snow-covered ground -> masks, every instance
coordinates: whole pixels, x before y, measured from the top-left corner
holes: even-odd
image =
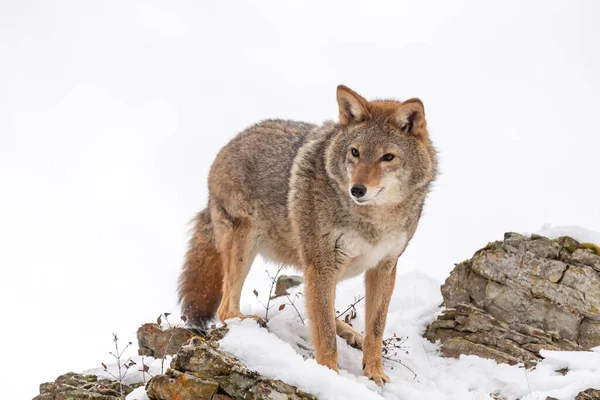
[[[440,310],[439,282],[420,273],[399,274],[396,289],[391,303],[385,335],[409,336],[404,345],[409,354],[399,352],[395,358],[399,359],[415,373],[416,377],[407,369],[393,362],[386,361],[386,372],[393,381],[381,389],[361,375],[362,353],[338,339],[340,375],[320,366],[312,358],[304,359],[305,347],[310,347],[307,327],[301,324],[290,306],[273,316],[269,324],[272,333],[260,328],[252,319],[231,325],[230,332],[222,341],[222,346],[240,358],[252,368],[270,377],[281,379],[315,395],[320,399],[408,399],[415,400],[446,399],[450,400],[489,399],[491,393],[498,392],[510,399],[545,399],[547,395],[563,400],[572,400],[579,391],[600,385],[600,348],[591,353],[563,352],[544,352],[545,359],[531,372],[519,366],[511,366],[473,356],[464,356],[457,360],[439,357],[436,345],[429,342],[421,336],[426,326]],[[354,280],[339,288],[337,305],[341,307],[363,292],[362,281]],[[354,327],[363,328],[364,305],[358,303],[357,308],[359,318]],[[569,367],[569,373],[564,376],[556,371],[564,367]],[[252,312],[261,313],[260,307],[252,306]]]
[[[154,320],[161,312],[177,312],[175,285],[185,252],[189,219],[207,204],[207,172],[218,150],[239,131],[263,118],[287,118],[317,123],[337,117],[335,86],[344,83],[368,98],[423,99],[431,136],[439,152],[441,173],[430,196],[417,232],[401,262],[400,272],[420,271],[442,281],[454,264],[506,231],[533,231],[546,222],[580,225],[600,230],[598,171],[598,105],[600,101],[599,2],[595,0],[412,1],[362,0],[285,2],[279,0],[212,2],[182,0],[162,1],[1,0],[0,5],[0,293],[4,321],[24,329],[2,329],[3,357],[11,362],[0,363],[0,377],[14,383],[2,388],[5,398],[33,398],[40,384],[70,370],[84,370],[109,361],[112,331],[127,341],[134,340],[138,324]],[[258,264],[249,276],[245,304],[253,304],[251,289],[265,281],[264,264]]]
[[[393,381],[381,388],[361,374],[362,352],[349,346],[338,337],[340,375],[315,363],[308,326],[302,323],[293,307],[287,306],[279,312],[278,305],[289,303],[285,297],[275,299],[270,314],[269,331],[259,327],[253,319],[229,321],[230,331],[221,342],[221,346],[244,362],[248,367],[266,376],[285,381],[324,400],[364,399],[457,400],[477,400],[490,399],[490,394],[497,393],[509,400],[539,400],[550,396],[562,400],[572,400],[578,392],[591,387],[600,387],[600,346],[591,352],[567,352],[543,351],[544,360],[532,371],[520,366],[511,366],[473,356],[463,356],[459,359],[444,358],[439,355],[437,344],[431,343],[422,337],[426,325],[432,321],[441,310],[440,281],[418,272],[399,273],[388,316],[385,337],[398,336],[406,338],[401,351],[390,357],[402,362],[405,366],[389,360],[385,360],[386,372]],[[600,233],[575,226],[556,226],[544,225],[538,233],[553,237],[569,235],[581,241],[600,243]],[[337,291],[336,310],[343,311],[365,292],[360,277],[340,283]],[[265,310],[252,293],[245,293],[243,313],[264,316]],[[265,272],[263,280],[252,281],[246,292],[258,291],[260,300],[266,302],[270,279]],[[364,301],[356,304],[357,318],[351,322],[357,330],[364,331]],[[306,316],[304,298],[293,294],[303,291],[303,286],[291,290],[291,297],[302,316]],[[144,400],[146,395],[139,390],[129,395],[128,399]],[[160,360],[155,360],[152,365],[152,374],[160,370]],[[128,381],[140,380],[142,376],[138,373]],[[563,368],[569,368],[566,376],[557,371]],[[92,371],[107,376],[101,370]]]

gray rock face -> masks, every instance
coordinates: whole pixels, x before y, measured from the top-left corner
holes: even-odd
[[[193,335],[185,329],[176,327],[167,329],[163,329],[155,323],[148,323],[141,326],[137,331],[138,345],[138,355],[150,356],[156,358],[161,358],[167,355],[172,355],[176,354],[184,343],[190,339]]]
[[[591,388],[581,392],[576,396],[575,400],[600,400],[600,389],[595,389]]]
[[[580,243],[568,236],[554,240],[535,235],[528,237],[508,232],[503,241],[497,241],[476,252],[472,258],[457,265],[441,288],[446,311],[428,326],[425,336],[432,341],[441,340],[443,354],[456,357],[462,354],[472,354],[512,364],[521,362],[532,365],[541,358],[539,354],[540,349],[559,350],[584,350],[600,345],[600,253],[597,246]]]
[[[36,396],[33,400],[120,400],[126,395],[133,391],[133,387],[126,385],[121,385],[117,382],[106,379],[99,379],[94,375],[89,375],[85,376],[72,372],[60,376],[53,382],[40,384],[40,395]]]
[[[284,296],[288,294],[287,290],[303,283],[303,277],[296,275],[282,275],[278,277],[276,284],[275,291],[274,295],[277,297]]]

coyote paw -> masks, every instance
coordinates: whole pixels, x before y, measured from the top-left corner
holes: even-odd
[[[350,346],[358,349],[362,349],[364,340],[364,336],[359,332],[352,328],[351,326],[344,322],[336,319],[336,331],[337,335],[343,338]]]
[[[390,383],[391,381],[389,377],[383,371],[383,367],[377,367],[365,366],[363,369],[363,375],[374,381],[378,386],[382,386],[386,383]]]

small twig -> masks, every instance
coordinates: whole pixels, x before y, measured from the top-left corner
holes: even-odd
[[[166,359],[167,353],[167,351],[172,340],[175,334],[175,329],[180,328],[180,326],[183,321],[183,327],[184,329],[187,324],[187,317],[183,316],[181,316],[180,320],[174,328],[170,323],[167,317],[171,314],[169,313],[163,313],[163,314],[171,332],[171,333],[167,342],[165,346],[161,360],[161,374],[164,374],[164,363]]]
[[[255,291],[256,292],[255,294],[256,298],[259,303],[260,304],[266,309],[267,307],[263,302],[258,299],[258,295],[256,291]]]
[[[356,304],[357,304],[365,298],[365,296],[363,296],[361,297],[353,303],[348,306],[348,308],[341,313],[336,316],[336,319],[338,319],[343,315],[352,309],[355,308]]]
[[[107,369],[104,369],[104,372],[108,373],[115,381],[117,381],[120,379],[112,373]]]
[[[409,367],[403,363],[402,362],[401,360],[393,359],[389,357],[385,356],[383,356],[383,359],[400,364],[413,374],[413,379],[417,379],[417,374]]]
[[[258,299],[258,293],[255,289],[253,292],[257,300],[265,309],[265,322],[268,322],[268,318],[269,310],[273,307],[270,303],[273,298],[273,290],[277,282],[277,279],[281,272],[284,267],[284,264],[280,264],[274,276],[271,276],[267,269],[266,272],[271,282],[268,298],[266,305]]]
[[[277,279],[284,265],[282,264],[281,263],[277,270],[275,275],[272,278],[268,271],[267,270],[267,274],[271,280],[271,286],[269,292],[269,296],[267,302],[265,317],[265,321],[268,322],[268,314],[271,307],[270,308],[270,303],[272,299],[273,295],[273,289],[276,285]]]
[[[168,321],[168,316],[172,314],[166,312],[164,313],[163,314],[165,318],[165,322],[166,321],[169,328],[170,330],[172,327],[169,320]]]
[[[115,344],[116,354],[118,354],[118,356],[114,357],[117,359],[117,363],[119,376],[119,384],[121,396],[123,394],[122,383],[122,378],[123,380],[121,369],[121,363],[120,361],[122,353],[119,352],[118,345],[118,337],[113,332],[113,339]],[[126,345],[125,349],[128,347]]]
[[[399,338],[394,332],[393,336],[385,339],[382,342],[383,347],[382,348],[383,354],[387,354],[393,351],[396,356],[398,349],[408,355],[408,351],[403,344],[408,340],[408,336],[404,337],[400,336]]]
[[[130,369],[133,365],[137,365],[131,358],[127,358],[129,359],[122,365],[125,367],[125,372],[122,376],[122,381],[124,380],[126,376],[129,371],[129,367]]]
[[[289,294],[286,293],[286,297],[288,300],[289,304],[293,307],[300,319],[303,325],[305,325],[304,319],[295,305],[295,300],[298,298],[299,294],[300,293],[296,293],[293,302],[290,298]]]
[[[397,352],[401,351],[408,355],[409,353],[404,345],[408,339],[408,336],[398,336],[394,333],[392,337],[384,339],[382,343],[382,347],[383,359],[393,362],[397,363],[403,366],[412,373],[416,380],[417,376],[415,372],[400,360],[386,355],[393,353],[393,356],[397,356]]]
[[[130,357],[125,363],[121,362],[122,357],[125,352],[132,344],[130,341],[122,350],[119,350],[118,341],[117,335],[113,333],[113,340],[115,347],[115,352],[108,352],[115,360],[117,365],[118,371],[118,376],[109,371],[107,365],[101,362],[103,370],[116,380],[119,384],[119,391],[122,398],[124,398],[123,386],[123,382],[128,372],[130,367],[136,364]],[[126,368],[124,374],[122,368]]]
[[[142,368],[137,371],[142,372],[143,377],[143,381],[144,387],[146,383],[145,376],[146,371],[147,373],[148,366],[145,365],[145,362],[143,354],[141,357],[142,363]]]

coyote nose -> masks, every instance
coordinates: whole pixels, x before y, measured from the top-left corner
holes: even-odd
[[[351,191],[352,196],[359,198],[363,197],[366,193],[367,192],[367,188],[364,185],[360,184],[356,184],[352,186]]]

